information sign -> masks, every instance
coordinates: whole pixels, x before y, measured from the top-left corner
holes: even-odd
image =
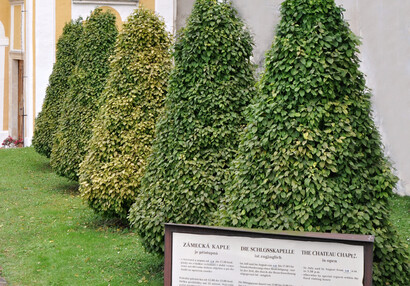
[[[167,224],[166,231],[165,285],[181,286],[200,285],[231,286],[257,285],[262,286],[325,286],[329,285],[336,286],[371,286],[371,275],[373,236],[313,233],[277,232],[257,232],[250,230]]]

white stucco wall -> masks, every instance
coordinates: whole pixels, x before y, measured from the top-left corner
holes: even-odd
[[[55,36],[55,0],[43,0],[41,1],[36,1],[35,8],[36,11],[35,16],[35,33],[36,37],[35,46],[35,57],[36,61],[35,70],[36,77],[35,90],[36,95],[35,106],[36,117],[41,110],[45,95],[49,77],[51,75],[53,64],[55,60],[55,47],[56,43]],[[30,141],[33,135],[32,131],[28,136]]]
[[[156,0],[155,3],[155,11],[161,16],[162,16],[169,32],[173,32],[175,27],[176,15],[176,8],[175,10],[176,4],[176,0]]]
[[[25,29],[26,33],[25,50],[24,85],[25,98],[26,102],[25,114],[27,114],[26,118],[25,127],[25,138],[24,142],[25,146],[31,146],[32,137],[34,130],[34,122],[36,114],[34,113],[34,109],[33,107],[35,103],[34,101],[33,78],[33,56],[34,58],[33,49],[33,31],[32,27],[33,19],[33,11],[34,7],[33,0],[26,0],[26,6],[24,16],[25,21],[24,23],[26,27]],[[35,105],[36,110],[41,110],[39,109],[37,105]]]
[[[128,16],[138,7],[137,3],[130,2],[126,2],[118,4],[112,4],[116,2],[114,1],[111,2],[103,3],[102,4],[90,3],[72,3],[72,19],[76,19],[80,17],[81,17],[85,20],[91,13],[95,8],[103,6],[107,6],[111,7],[117,11],[120,15],[122,21],[125,21]]]
[[[410,1],[406,0],[337,0],[337,4],[342,4],[346,10],[345,17],[349,22],[354,33],[362,38],[362,43],[360,47],[361,69],[366,75],[367,85],[373,92],[372,100],[376,124],[378,125],[386,151],[392,162],[400,179],[398,193],[410,195],[410,111]]]
[[[338,5],[342,5],[346,10],[344,15],[354,33],[362,38],[362,44],[360,48],[361,70],[366,74],[367,85],[373,92],[373,105],[375,120],[381,134],[386,153],[390,158],[400,180],[397,193],[410,195],[410,150],[409,146],[410,140],[410,89],[410,0],[334,0]],[[279,21],[279,11],[281,0],[232,0],[234,5],[251,30],[255,40],[255,45],[253,61],[259,65],[263,64],[264,54],[271,45],[273,39],[275,27]],[[181,26],[192,7],[194,0],[156,0],[156,11],[164,17],[169,30],[172,31]]]

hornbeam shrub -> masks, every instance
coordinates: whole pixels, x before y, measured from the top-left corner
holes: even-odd
[[[170,36],[165,30],[165,24],[153,12],[141,8],[136,10],[128,19],[119,35],[110,65],[110,72],[108,82],[104,94],[105,102],[95,122],[93,129],[93,134],[87,154],[80,168],[80,193],[94,211],[110,216],[118,217],[125,220],[131,206],[140,190],[140,184],[141,178],[144,173],[146,159],[150,152],[155,128],[155,124],[163,106],[171,64],[170,49]]]
[[[389,221],[389,207],[388,202],[398,178],[392,174],[391,166],[383,153],[380,137],[372,118],[370,96],[363,74],[359,70],[358,47],[359,41],[343,18],[343,9],[336,6],[333,0],[285,0],[282,5],[281,12],[282,16],[273,45],[267,56],[265,70],[259,85],[259,96],[247,114],[248,124],[241,140],[237,159],[233,165],[234,181],[226,193],[223,206],[219,212],[219,224],[241,227],[320,232],[332,232],[375,235],[374,262],[374,285],[410,285],[407,250]]]
[[[33,139],[32,143],[36,152],[49,158],[50,156],[53,143],[53,139],[58,128],[58,122],[60,118],[60,113],[64,99],[67,95],[67,91],[69,88],[68,79],[72,72],[75,66],[77,58],[77,50],[79,39],[83,31],[82,21],[80,19],[69,22],[64,26],[62,34],[57,43],[56,62],[53,67],[52,75],[51,73],[42,109],[36,119]]]
[[[103,100],[101,97],[103,89],[105,85],[109,70],[109,58],[113,51],[116,38],[118,33],[115,24],[115,16],[110,12],[104,12],[100,9],[95,9],[87,19],[84,24],[84,31],[79,41],[78,52],[78,59],[73,73],[69,79],[69,86],[68,95],[63,105],[58,128],[54,141],[51,156],[51,164],[56,173],[72,180],[78,180],[78,175],[79,165],[83,159],[92,134],[92,123]]]
[[[171,74],[165,106],[165,112],[158,123],[152,153],[148,160],[145,174],[142,181],[142,190],[130,212],[130,220],[142,237],[147,250],[161,253],[163,249],[164,222],[206,224],[210,222],[211,214],[217,209],[229,177],[228,167],[236,152],[239,141],[239,133],[244,125],[243,109],[249,104],[254,92],[254,80],[250,57],[252,53],[252,40],[249,33],[231,5],[213,0],[197,0],[186,27],[178,37],[174,52],[175,66]]]

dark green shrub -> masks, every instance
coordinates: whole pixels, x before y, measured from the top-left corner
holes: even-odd
[[[49,158],[51,153],[53,139],[58,128],[58,121],[60,117],[60,112],[64,99],[67,95],[67,91],[69,88],[68,79],[72,72],[75,66],[77,58],[77,50],[79,39],[83,31],[81,19],[67,23],[63,29],[63,32],[57,43],[56,62],[53,67],[53,70],[50,76],[42,109],[36,119],[33,139],[32,143],[36,152]]]
[[[253,74],[249,58],[252,52],[252,40],[244,25],[230,5],[212,0],[197,0],[187,24],[175,46],[175,67],[171,75],[165,106],[165,113],[159,121],[153,146],[153,154],[149,158],[142,182],[142,191],[130,212],[130,222],[134,224],[142,237],[146,248],[150,251],[163,252],[163,222],[206,224],[210,221],[210,214],[216,210],[228,179],[228,167],[235,154],[239,141],[239,133],[244,123],[243,110],[249,103],[254,91],[254,83]]]
[[[90,142],[87,155],[80,167],[80,192],[94,210],[101,213],[126,219],[129,209],[134,202],[139,191],[141,178],[144,173],[146,159],[150,152],[156,123],[159,114],[162,109],[171,65],[171,59],[169,51],[170,41],[170,36],[165,30],[165,25],[151,10],[137,9],[128,19],[119,35],[112,60],[110,64],[110,73],[104,94],[105,102],[100,111],[93,128],[93,136]]]
[[[342,15],[343,9],[336,6],[333,0],[288,0],[283,2],[281,11],[282,16],[273,45],[267,56],[265,70],[259,86],[260,95],[247,114],[248,123],[241,141],[238,157],[233,165],[235,173],[232,187],[227,190],[223,209],[219,212],[221,224],[242,227],[252,227],[269,229],[366,234],[376,235],[374,254],[374,285],[410,285],[406,251],[389,220],[388,200],[397,181],[383,153],[379,134],[372,119],[371,111],[370,92],[366,89],[364,75],[359,71],[358,48],[359,41],[350,30]]]
[[[86,149],[92,134],[92,123],[97,113],[102,101],[101,97],[103,89],[105,85],[109,70],[109,58],[113,51],[116,38],[118,32],[115,25],[115,16],[109,12],[102,13],[101,9],[96,9],[87,19],[84,25],[84,31],[79,43],[77,64],[69,81],[70,86],[67,97],[63,104],[61,117],[58,130],[55,137],[51,157],[51,165],[58,174],[73,180],[78,180],[78,174],[79,165],[82,161],[85,155]]]

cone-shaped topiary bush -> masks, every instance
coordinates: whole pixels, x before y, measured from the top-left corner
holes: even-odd
[[[80,191],[82,196],[95,211],[108,215],[126,219],[128,212],[140,189],[141,178],[144,172],[146,159],[150,152],[155,129],[155,124],[163,105],[169,73],[171,67],[170,46],[170,36],[165,30],[165,24],[152,11],[140,8],[136,10],[128,19],[119,35],[112,60],[110,64],[110,74],[104,94],[105,102],[100,111],[93,127],[93,136],[90,142],[87,155],[80,168]]]
[[[336,6],[333,0],[288,0],[283,2],[281,11],[282,16],[273,45],[267,56],[265,70],[260,82],[258,98],[247,115],[248,123],[240,144],[238,157],[233,165],[235,172],[233,186],[227,191],[223,209],[219,212],[221,224],[242,227],[364,234],[375,234],[374,285],[408,285],[409,274],[406,259],[406,251],[389,221],[388,202],[397,179],[392,173],[390,165],[384,156],[379,134],[372,119],[370,98],[363,75],[359,70],[358,48],[359,41],[350,30],[342,15],[343,9]]]
[[[175,66],[170,79],[164,114],[159,121],[153,146],[153,154],[149,157],[145,174],[142,181],[142,191],[130,212],[130,222],[134,224],[141,235],[148,250],[161,253],[163,249],[164,222],[205,224],[209,222],[211,213],[216,210],[228,179],[228,167],[235,154],[239,141],[239,133],[244,124],[243,110],[249,103],[254,91],[254,81],[250,58],[252,51],[252,40],[243,23],[230,5],[213,0],[197,0],[186,27],[180,35],[175,46]]]
[[[117,34],[118,34],[115,24],[115,16],[109,12],[104,12],[100,9],[95,9],[84,24],[84,31],[82,35],[78,49],[78,58],[77,63],[72,75],[69,80],[70,88],[66,99],[63,104],[61,117],[58,130],[55,137],[51,157],[51,165],[58,174],[73,180],[78,180],[78,174],[79,165],[82,161],[85,155],[87,146],[92,134],[92,123],[97,113],[102,101],[101,96],[105,85],[109,70],[109,58],[113,52]]]
[[[72,72],[75,66],[77,58],[77,50],[79,39],[83,31],[81,19],[67,23],[63,29],[63,32],[57,43],[56,62],[53,67],[53,71],[49,79],[49,85],[47,88],[42,110],[38,115],[35,124],[34,134],[32,142],[36,152],[49,158],[50,157],[54,136],[58,128],[58,121],[60,117],[60,113],[64,99],[67,95],[67,92],[69,88],[68,79]]]

